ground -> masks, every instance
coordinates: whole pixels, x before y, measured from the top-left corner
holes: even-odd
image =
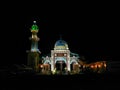
[[[67,89],[74,88],[72,89],[78,88],[80,90],[94,90],[98,89],[102,90],[107,89],[118,89],[118,88],[120,89],[119,83],[120,77],[119,79],[120,74],[116,73],[117,74],[110,73],[106,73],[104,74],[89,74],[73,75],[50,75],[52,76],[44,75],[23,75],[15,77],[3,79],[1,80],[2,84],[2,86],[3,90],[18,90],[31,89],[35,90],[36,89],[40,90],[41,88],[44,89],[52,89],[50,88],[55,89],[56,87],[56,89],[60,88],[62,89],[69,88]]]

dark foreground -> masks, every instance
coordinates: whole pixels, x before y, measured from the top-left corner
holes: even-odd
[[[89,74],[73,75],[68,75],[60,76],[62,75],[49,76],[45,75],[47,76],[41,75],[24,75],[13,77],[5,78],[1,78],[0,84],[1,82],[1,88],[3,89],[0,89],[1,90],[25,90],[23,89],[30,90],[28,89],[37,90],[41,90],[45,89],[49,90],[54,89],[72,89],[74,90],[78,88],[80,90],[106,90],[111,89],[115,90],[119,89],[120,90],[120,74],[118,73],[107,73],[103,74]]]

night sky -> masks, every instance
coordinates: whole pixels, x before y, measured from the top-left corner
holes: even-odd
[[[62,39],[66,41],[68,43],[69,47],[69,48],[72,52],[77,53],[81,56],[85,56],[85,57],[87,61],[106,60],[119,60],[119,53],[116,53],[120,51],[119,37],[120,37],[118,32],[119,28],[118,24],[119,18],[119,13],[117,10],[117,6],[115,7],[103,6],[93,5],[95,6],[79,5],[66,4],[62,5],[47,5],[40,6],[43,4],[37,5],[30,5],[26,3],[25,5],[24,3],[24,9],[21,4],[21,6],[13,5],[13,7],[9,7],[3,10],[2,8],[1,12],[0,23],[1,34],[0,38],[1,42],[1,64],[8,63],[6,64],[19,63],[26,63],[27,61],[27,55],[26,50],[30,50],[30,47],[31,43],[29,39],[31,35],[30,28],[34,20],[36,20],[39,27],[39,30],[38,37],[40,37],[39,46],[39,48],[42,53],[42,55],[50,53],[50,50],[54,48],[54,44],[58,39],[59,41],[60,35],[62,35]]]

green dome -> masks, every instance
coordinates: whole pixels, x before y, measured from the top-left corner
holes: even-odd
[[[36,21],[33,21],[33,24],[31,28],[31,31],[38,31],[39,29],[40,28],[36,25]]]

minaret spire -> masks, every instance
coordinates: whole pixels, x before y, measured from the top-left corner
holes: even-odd
[[[33,25],[31,27],[31,32],[36,32],[37,33],[39,29],[39,28],[36,23],[36,21],[33,21]]]

